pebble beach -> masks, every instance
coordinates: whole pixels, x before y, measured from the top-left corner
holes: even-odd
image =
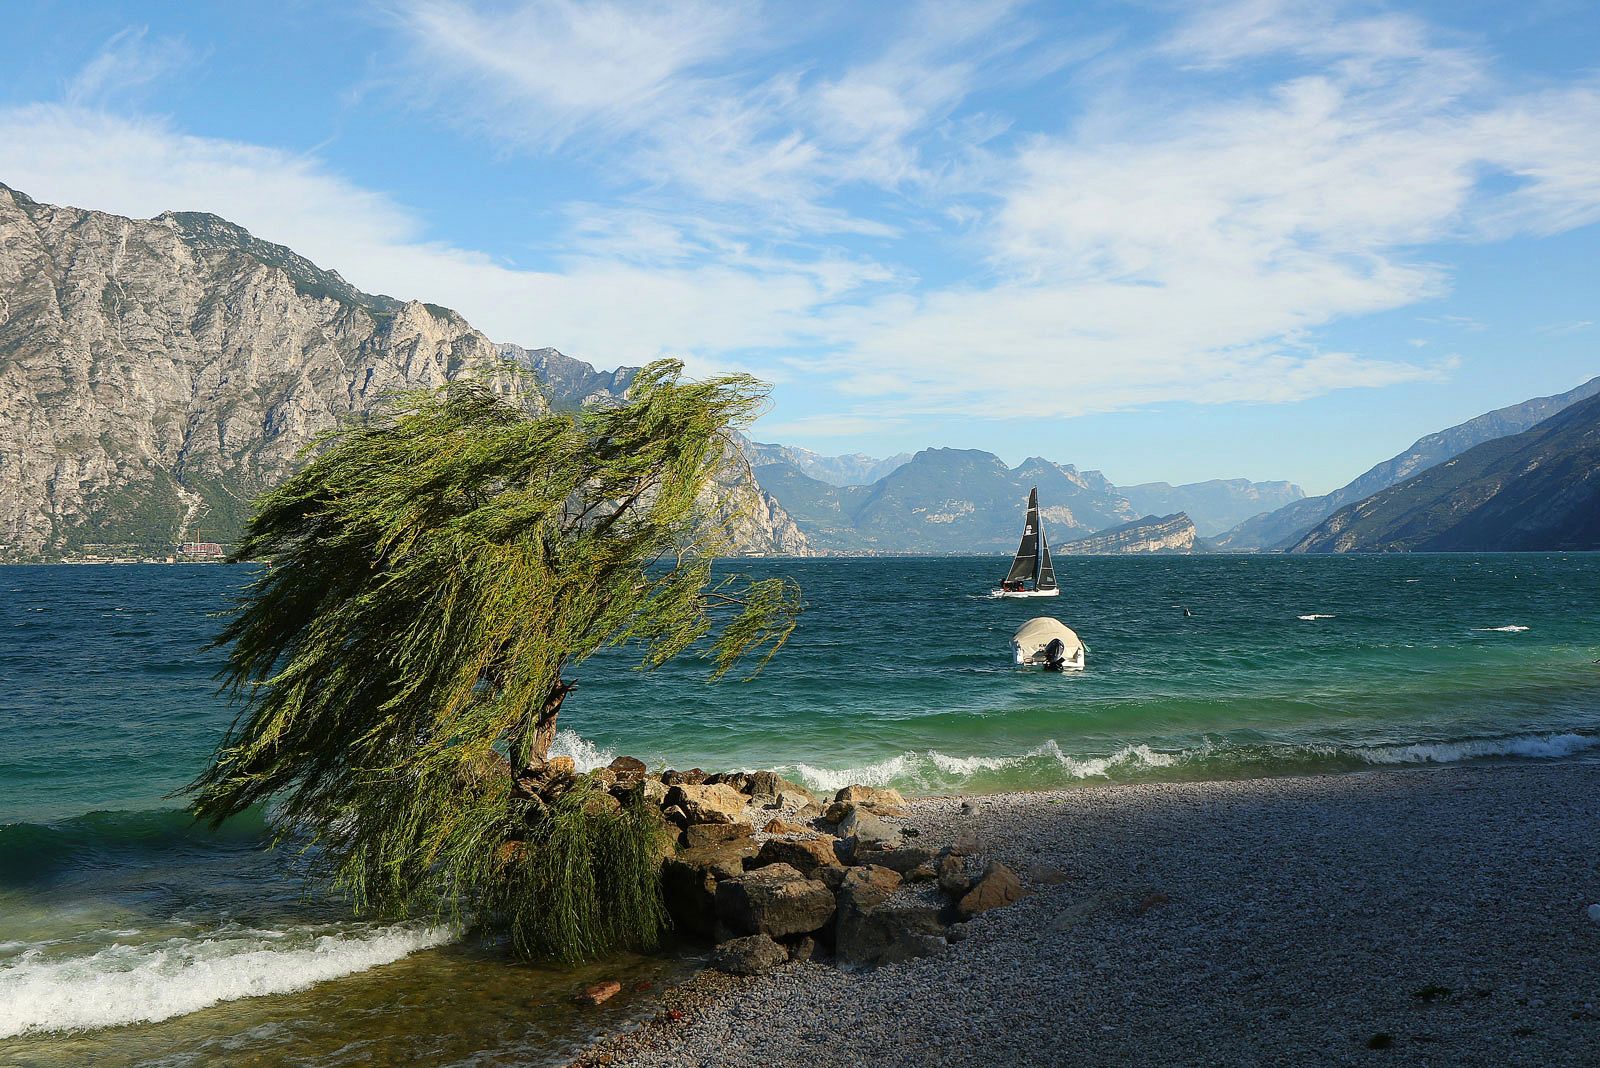
[[[1600,899],[1600,763],[1505,763],[1308,777],[1129,785],[909,801],[899,822],[925,844],[971,842],[1018,873],[1030,895],[959,926],[942,952],[861,972],[801,961],[760,977],[738,978],[708,971],[669,993],[655,1018],[585,1050],[573,1065],[1343,1065],[1600,1065],[1600,924],[1587,913]]]

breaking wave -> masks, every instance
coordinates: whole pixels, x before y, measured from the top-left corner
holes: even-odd
[[[1498,627],[1486,627],[1474,628],[1479,632],[1504,632],[1511,633],[1527,631],[1529,627],[1521,625],[1507,625]]]
[[[1021,753],[1004,756],[953,756],[934,750],[907,752],[878,762],[834,768],[798,763],[775,769],[818,791],[833,791],[848,785],[892,786],[904,792],[920,794],[1056,787],[1089,780],[1120,782],[1180,781],[1241,776],[1283,775],[1349,771],[1388,765],[1444,764],[1494,758],[1559,759],[1600,747],[1600,736],[1568,732],[1447,741],[1378,745],[1301,744],[1293,745],[1258,744],[1236,745],[1216,740],[1197,747],[1164,751],[1146,744],[1128,745],[1106,754],[1068,754],[1054,739]]]
[[[179,937],[143,944],[111,944],[89,955],[52,957],[50,944],[35,945],[0,963],[0,1039],[28,1033],[97,1028],[139,1022],[153,1022],[191,1013],[219,1002],[298,991],[324,981],[359,972],[450,941],[454,933],[443,927],[392,926],[363,929],[327,926],[274,929],[223,927],[203,937]]]
[[[576,771],[582,773],[609,765],[616,757],[615,751],[609,747],[603,749],[569,729],[559,729],[550,748],[550,756],[565,756],[573,759]]]
[[[1311,613],[1307,614],[1298,615],[1297,618],[1304,621],[1313,621],[1321,619],[1326,619],[1337,618],[1332,614]]]

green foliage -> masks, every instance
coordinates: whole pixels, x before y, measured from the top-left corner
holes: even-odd
[[[85,500],[85,515],[78,523],[62,530],[58,544],[63,552],[78,552],[92,546],[110,547],[117,550],[155,555],[170,553],[185,509],[170,475],[163,469],[152,465],[149,469],[149,481],[136,481],[90,494]]]
[[[510,930],[514,948],[522,956],[572,962],[597,955],[615,946],[639,942],[650,948],[667,921],[659,877],[660,858],[672,848],[659,816],[636,790],[622,806],[602,806],[604,791],[588,781],[558,798],[537,820],[529,838],[505,853],[506,877],[490,881],[502,891],[496,908]]]
[[[532,416],[475,381],[401,395],[390,406],[318,440],[321,456],[261,500],[234,557],[272,560],[216,641],[229,649],[224,685],[247,705],[209,767],[192,785],[196,814],[217,822],[271,796],[279,828],[312,835],[333,880],[363,909],[387,912],[448,905],[474,920],[507,925],[519,950],[571,958],[654,935],[660,904],[645,894],[637,866],[651,842],[639,819],[543,804],[524,772],[542,762],[567,685],[563,669],[607,645],[630,645],[646,670],[698,646],[719,678],[754,653],[758,668],[788,637],[799,609],[798,591],[787,580],[712,583],[712,559],[728,548],[737,507],[715,497],[713,475],[730,451],[730,430],[754,417],[765,391],[744,375],[685,382],[679,363],[662,361],[642,370],[625,405]]]

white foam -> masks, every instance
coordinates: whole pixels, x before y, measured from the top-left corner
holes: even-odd
[[[1127,746],[1106,757],[1076,757],[1065,754],[1053,739],[1023,753],[1006,756],[954,756],[931,750],[924,754],[910,752],[872,764],[840,769],[820,768],[805,764],[794,765],[792,769],[805,784],[815,789],[830,791],[854,784],[873,786],[897,785],[910,786],[929,785],[924,773],[930,770],[943,776],[964,779],[980,772],[998,772],[1041,761],[1051,761],[1076,778],[1108,776],[1112,770],[1136,767],[1168,767],[1180,762],[1184,755],[1156,751],[1145,745]]]
[[[835,770],[816,767],[805,763],[799,763],[780,770],[793,770],[804,785],[816,790],[834,791],[850,785],[885,786],[892,782],[914,780],[920,761],[916,753],[907,753],[871,764]]]
[[[1511,633],[1527,631],[1529,627],[1521,625],[1508,625],[1497,627],[1485,627],[1475,628],[1476,631],[1483,632],[1506,632]]]
[[[1300,615],[1296,618],[1306,621],[1312,621],[1322,619],[1326,619],[1337,618],[1332,614],[1323,614],[1313,613]]]
[[[607,766],[614,760],[616,755],[613,749],[601,749],[572,730],[560,729],[551,745],[550,756],[566,756],[572,758],[577,772],[583,773]]]
[[[415,952],[451,941],[453,932],[441,927],[393,926],[319,935],[324,928],[301,928],[294,949],[262,936],[276,933],[225,928],[206,938],[176,938],[140,945],[113,944],[86,956],[47,959],[34,949],[0,968],[0,1039],[26,1033],[106,1027],[137,1022],[153,1022],[187,1014],[223,1001],[303,990],[317,983],[392,962]]]
[[[1371,764],[1446,763],[1502,756],[1537,758],[1559,758],[1600,746],[1600,737],[1565,733],[1436,743],[1424,743],[1356,750],[1356,755]]]

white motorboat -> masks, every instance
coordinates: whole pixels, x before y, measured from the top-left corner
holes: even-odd
[[[1081,670],[1085,667],[1086,648],[1074,631],[1052,617],[1037,617],[1023,624],[1014,634],[1011,641],[1015,663],[1024,666],[1039,666],[1051,671]]]

